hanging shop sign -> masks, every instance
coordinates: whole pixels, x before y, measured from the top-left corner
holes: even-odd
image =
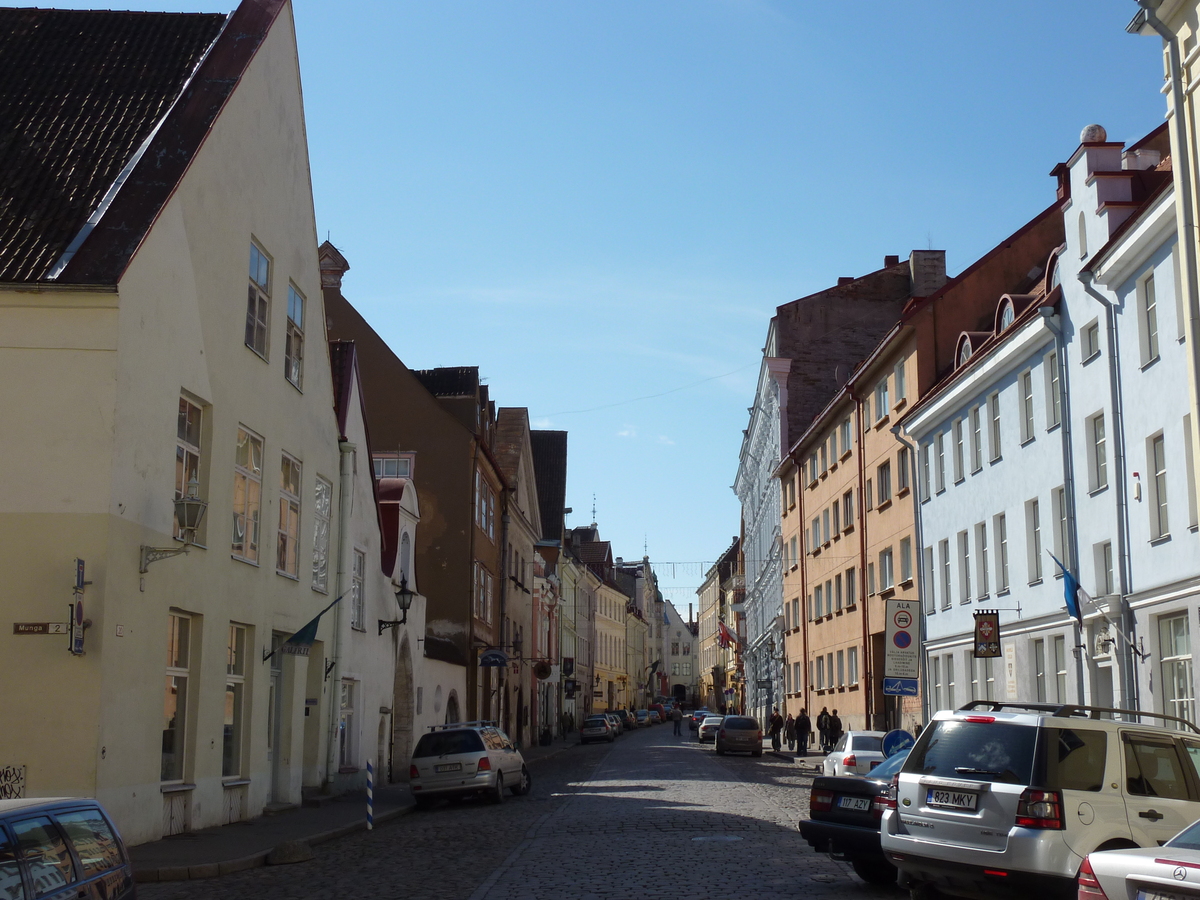
[[[973,658],[997,658],[1001,656],[999,617],[998,610],[980,610],[974,614],[974,633]]]

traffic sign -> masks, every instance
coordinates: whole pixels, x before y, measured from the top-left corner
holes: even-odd
[[[885,676],[883,680],[883,694],[891,696],[918,696],[918,679],[914,678],[893,678]]]
[[[919,636],[917,632],[919,611],[918,600],[888,599],[886,603],[886,622],[884,668],[884,694],[916,695],[916,680],[919,676]],[[905,681],[913,681],[911,691],[906,684],[903,690],[888,691],[888,682]]]
[[[885,756],[889,758],[902,751],[911,748],[915,742],[914,736],[906,730],[896,729],[887,733],[881,740],[881,749]]]

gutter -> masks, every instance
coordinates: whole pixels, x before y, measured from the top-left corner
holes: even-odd
[[[864,698],[864,709],[868,730],[874,730],[875,700],[875,673],[872,665],[873,655],[871,648],[869,621],[869,598],[867,579],[867,546],[865,496],[865,471],[864,460],[865,444],[862,417],[862,398],[850,391],[850,395],[855,403],[855,427],[858,446],[857,459],[858,476],[856,512],[858,521],[860,562],[857,588],[861,598],[862,618],[862,635],[864,651],[863,667],[868,689]]]
[[[353,463],[356,445],[344,439],[339,441],[339,485],[336,596],[345,597],[347,590],[347,562],[349,555],[350,529],[349,524],[353,498]],[[330,690],[326,783],[331,789],[338,769],[337,762],[338,743],[336,739],[339,722],[340,709],[341,655],[343,608],[339,602],[333,610],[332,686]]]
[[[926,584],[924,558],[925,550],[921,517],[921,485],[919,481],[919,446],[909,437],[903,433],[899,422],[890,429],[899,442],[909,450],[911,494],[914,500],[913,509],[915,548],[917,575],[918,593],[921,614],[921,647],[925,649],[927,642],[927,617],[925,613],[927,605],[927,591],[932,591],[932,585]],[[930,722],[935,711],[931,706],[930,685],[928,673],[928,652],[923,649],[920,655],[920,677],[925,689],[922,693],[922,712],[926,723]]]

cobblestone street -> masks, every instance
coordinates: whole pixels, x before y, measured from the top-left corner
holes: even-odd
[[[765,753],[763,757],[715,756],[710,745],[701,748],[692,736],[674,737],[669,728],[657,726],[626,735],[613,744],[574,747],[533,766],[534,790],[527,798],[508,798],[500,807],[471,802],[447,804],[401,817],[369,834],[362,833],[316,847],[316,860],[296,865],[261,868],[213,880],[140,885],[142,900],[190,900],[194,898],[456,898],[475,900],[555,900],[559,898],[723,898],[752,895],[758,900],[782,898],[899,898],[900,891],[866,886],[843,865],[811,851],[796,831],[796,821],[806,813],[809,778],[802,775],[794,762]]]

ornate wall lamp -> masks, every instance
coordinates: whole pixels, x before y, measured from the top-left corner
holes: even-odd
[[[175,515],[182,537],[177,539],[183,541],[183,546],[175,548],[155,548],[144,545],[140,545],[139,574],[146,574],[151,563],[182,554],[188,554],[190,546],[195,545],[195,536],[207,507],[207,501],[198,497],[199,484],[194,475],[187,485],[187,490],[184,496],[174,500]]]

